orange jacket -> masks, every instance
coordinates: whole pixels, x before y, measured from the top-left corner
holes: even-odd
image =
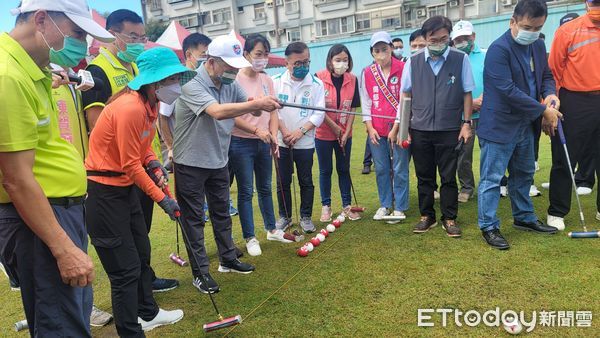
[[[158,160],[152,149],[152,142],[155,135],[157,115],[157,107],[151,107],[136,91],[122,95],[104,108],[90,136],[89,145],[89,154],[85,162],[86,169],[96,171],[108,171],[124,173],[124,175],[115,177],[89,176],[88,179],[102,184],[116,186],[127,186],[135,184],[156,202],[160,202],[165,196],[148,175],[143,166],[152,160]]]

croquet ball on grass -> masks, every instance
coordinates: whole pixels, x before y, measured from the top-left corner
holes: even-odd
[[[309,252],[308,248],[305,246],[302,247],[297,250],[297,252],[298,256],[303,257],[304,257],[308,256]]]
[[[336,219],[337,220],[339,220],[342,224],[346,219],[346,217],[342,214],[341,214],[337,216]]]
[[[320,232],[320,234],[325,235],[323,236],[327,237],[329,236],[329,232],[325,229],[321,229]]]
[[[310,242],[308,242],[304,244],[304,248],[305,246],[309,252],[312,252],[314,249],[314,245]]]
[[[325,237],[322,233],[320,233],[316,235],[316,238],[319,239],[320,242],[324,242],[326,238]]]
[[[341,226],[342,222],[340,220],[336,219],[331,223],[337,228],[339,228]]]
[[[330,233],[334,232],[336,229],[336,228],[333,224],[329,224],[326,226],[326,230]]]
[[[319,246],[321,241],[316,237],[313,237],[310,241],[310,242],[313,246],[315,248]]]
[[[521,333],[523,329],[522,325],[517,318],[513,318],[515,319],[508,320],[505,322],[503,322],[503,326],[506,331],[510,334],[515,335],[517,335]]]

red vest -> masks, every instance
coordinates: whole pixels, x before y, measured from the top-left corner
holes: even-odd
[[[385,96],[378,84],[372,71],[371,66],[367,66],[363,71],[364,72],[365,86],[368,94],[372,101],[371,112],[374,115],[380,115],[396,117],[398,107],[394,107]],[[389,91],[396,101],[400,102],[401,79],[404,66],[403,62],[392,57],[392,61],[391,70],[386,83]],[[381,137],[387,137],[395,120],[372,117],[372,125]],[[377,70],[383,79],[380,69],[377,65]]]
[[[348,72],[344,73],[343,78],[343,84],[340,93],[340,103],[338,107],[337,102],[337,92],[332,80],[332,76],[329,70],[325,69],[316,74],[319,79],[323,81],[325,92],[325,100],[326,108],[338,109],[339,110],[350,111],[356,88],[356,77],[352,74]],[[332,141],[337,140],[337,136],[333,132],[329,126],[324,122],[316,131],[316,138],[327,141]],[[327,116],[345,131],[347,121],[349,114],[341,114],[329,112],[326,112]],[[350,131],[349,137],[352,137],[352,131]]]

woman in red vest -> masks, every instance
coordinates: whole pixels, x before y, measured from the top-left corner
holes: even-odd
[[[350,210],[351,201],[350,160],[350,153],[352,141],[352,127],[355,115],[326,112],[324,123],[316,130],[315,146],[319,164],[319,175],[322,210],[320,222],[328,222],[332,220],[331,197],[331,179],[333,168],[332,156],[335,151],[336,163],[336,168],[343,209],[342,214],[351,220],[360,220],[360,215]],[[323,82],[325,90],[325,102],[327,108],[354,112],[356,108],[360,106],[359,88],[357,78],[351,72],[353,64],[351,54],[344,45],[336,44],[330,48],[326,62],[326,69],[320,71],[315,75]]]
[[[393,126],[400,99],[401,78],[404,67],[404,62],[392,57],[393,47],[389,33],[382,31],[373,34],[370,41],[370,50],[375,62],[363,70],[360,90],[363,121],[367,127],[369,145],[375,165],[380,207],[372,219],[377,220],[382,220],[383,216],[390,215],[395,217],[387,223],[396,223],[406,217],[404,213],[408,208],[409,182],[408,172],[409,152],[394,143],[395,137],[388,137]],[[370,115],[387,116],[391,118],[374,117]],[[393,154],[393,161],[390,159]]]

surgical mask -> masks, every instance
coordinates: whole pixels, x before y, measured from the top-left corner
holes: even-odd
[[[228,85],[232,84],[235,80],[237,75],[237,73],[226,71],[221,75],[220,80],[221,84]]]
[[[207,57],[201,57],[196,59],[197,65],[198,68],[203,62],[207,61]]]
[[[516,37],[514,37],[515,42],[516,42],[521,45],[530,45],[539,39],[540,32],[539,31],[535,32],[519,29]]]
[[[49,18],[63,37],[63,48],[57,51],[49,45],[42,33],[42,37],[49,49],[49,56],[50,62],[61,66],[69,68],[77,66],[87,54],[87,43],[81,41],[72,37],[64,35],[52,18]]]
[[[342,75],[349,69],[348,62],[334,62],[332,63],[334,70],[335,74],[340,75]]]
[[[466,54],[470,54],[470,53],[472,50],[473,45],[473,41],[471,40],[467,40],[460,43],[454,45],[454,47],[466,53]]]
[[[402,50],[403,49],[398,48],[396,49],[394,49],[393,52],[394,56],[398,58],[401,58],[403,53]]]
[[[297,66],[293,67],[293,72],[292,74],[295,78],[300,79],[304,79],[309,72],[309,67],[307,66]]]
[[[411,55],[412,55],[416,54],[419,50],[420,49],[411,49],[410,51]]]
[[[126,43],[126,50],[124,51],[118,51],[117,56],[118,58],[127,63],[130,63],[135,61],[140,54],[144,52],[145,47],[144,44],[140,43]]]
[[[173,104],[176,100],[182,93],[181,85],[178,83],[174,83],[166,86],[160,86],[155,92],[158,100],[169,105]]]
[[[428,46],[428,49],[431,56],[433,56],[438,57],[443,55],[447,49],[448,47],[448,43],[443,43],[441,44],[433,44]]]
[[[266,59],[253,59],[252,62],[252,67],[253,71],[258,72],[262,72],[266,67],[268,63],[268,59],[264,58]]]

